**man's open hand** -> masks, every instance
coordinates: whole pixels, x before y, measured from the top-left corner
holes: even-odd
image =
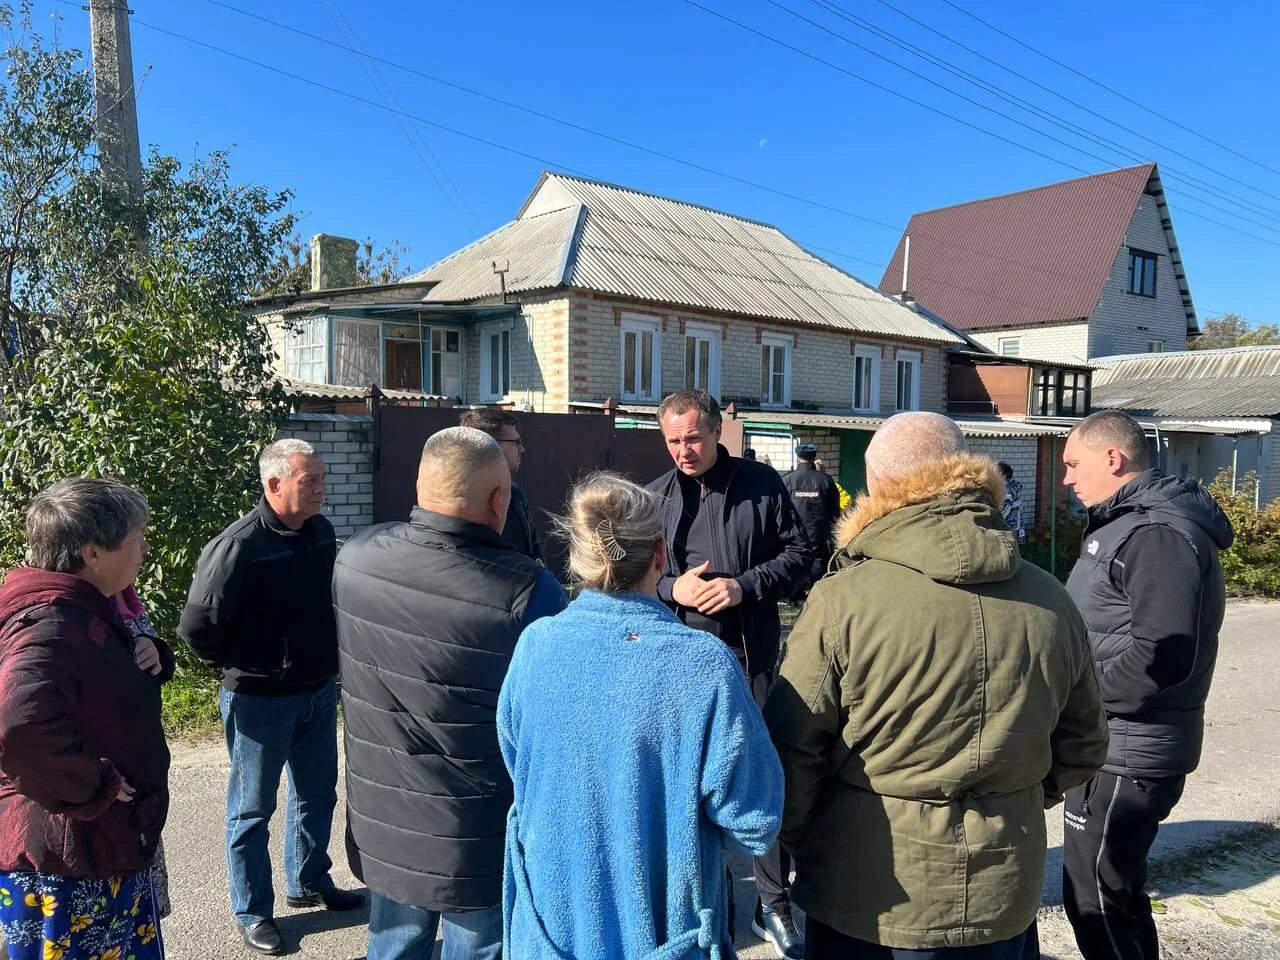
[[[672,588],[673,599],[683,607],[697,608],[696,595],[707,583],[701,579],[701,574],[705,573],[709,565],[709,561],[690,569],[676,579]]]
[[[700,587],[695,590],[693,605],[705,616],[711,616],[741,603],[743,594],[741,586],[735,578],[718,578],[708,581],[703,581]]]

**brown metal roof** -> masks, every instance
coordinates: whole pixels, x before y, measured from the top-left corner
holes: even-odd
[[[1148,163],[1037,188],[914,214],[879,285],[883,292],[896,294],[902,291],[904,247],[910,236],[907,286],[913,298],[952,325],[965,330],[1044,325],[1087,318],[1093,311],[1139,201],[1156,171],[1156,164]]]

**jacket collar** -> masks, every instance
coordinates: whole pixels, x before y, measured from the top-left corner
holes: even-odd
[[[678,621],[678,619],[664,603],[655,596],[630,591],[604,592],[593,589],[585,589],[579,593],[573,602],[575,608],[581,610],[606,612],[610,614],[628,614],[633,616],[652,617],[663,620]]]
[[[483,546],[511,550],[515,550],[501,535],[487,526],[463,519],[449,516],[425,509],[415,505],[411,510],[409,523],[415,527],[441,535],[448,538],[461,540]]]
[[[21,610],[40,605],[57,605],[75,607],[111,624],[118,621],[118,612],[113,599],[106,596],[90,582],[74,575],[30,567],[18,567],[9,571],[0,587],[0,623]]]
[[[256,509],[264,523],[270,530],[282,536],[288,537],[309,535],[315,526],[314,517],[308,518],[301,527],[296,530],[289,527],[272,508],[264,496],[259,501]]]

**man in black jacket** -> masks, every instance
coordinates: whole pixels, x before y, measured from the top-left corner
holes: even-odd
[[[797,466],[782,477],[783,482],[794,503],[802,527],[816,555],[812,574],[797,592],[798,599],[803,599],[810,586],[824,575],[832,551],[831,536],[833,525],[840,515],[839,494],[834,480],[816,465],[817,447],[813,444],[799,444],[796,448]]]
[[[291,770],[284,836],[288,904],[349,911],[363,905],[363,897],[336,889],[330,876],[329,843],[337,779],[336,702],[337,644],[329,592],[336,549],[333,527],[320,513],[325,497],[325,464],[311,444],[290,438],[268,445],[259,459],[264,494],[257,507],[214,538],[202,551],[178,632],[203,662],[224,671],[220,708],[230,760],[227,819],[227,850],[232,910],[245,944],[268,955],[282,952],[285,947],[274,921],[274,898],[268,849],[268,831],[284,766]]]
[[[429,956],[442,918],[446,957],[485,960],[499,956],[502,939],[501,903],[505,823],[513,789],[499,750],[495,715],[499,693],[520,633],[532,620],[559,612],[566,602],[560,584],[542,565],[511,548],[500,535],[509,513],[510,473],[497,441],[477,430],[457,426],[436,433],[425,444],[417,480],[418,503],[407,521],[374,526],[353,537],[339,553],[333,580],[347,749],[348,855],[352,870],[371,890],[368,959],[379,960]]]
[[[486,408],[465,411],[459,416],[460,425],[484,432],[496,440],[503,453],[513,478],[521,466],[525,447],[515,416],[504,410]],[[511,499],[502,533],[503,538],[517,550],[539,562],[544,562],[543,550],[528,502],[523,490],[513,479],[511,485]]]
[[[1092,781],[1067,793],[1064,817],[1064,903],[1084,960],[1158,960],[1158,941],[1145,886],[1147,857],[1160,823],[1169,816],[1201,754],[1205,704],[1213,673],[1225,605],[1224,582],[1217,552],[1231,545],[1233,534],[1229,521],[1198,482],[1169,477],[1152,468],[1142,426],[1121,411],[1102,411],[1082,420],[1070,433],[1064,450],[1065,482],[1090,511],[1079,557],[1067,585],[1085,620],[1108,719],[1110,746],[1106,763]]]
[[[664,528],[668,546],[666,567],[657,587],[660,596],[687,625],[716,635],[737,654],[758,705],[763,703],[779,657],[780,627],[777,605],[808,580],[816,557],[799,524],[792,501],[777,472],[768,466],[732,456],[719,442],[722,426],[718,403],[705,390],[675,392],[664,399],[658,410],[659,424],[676,468],[649,484],[649,489],[665,497],[668,505]],[[753,932],[773,945],[779,957],[803,958],[803,943],[792,922],[788,897],[790,861],[776,842],[772,850],[755,862],[759,898],[752,923]]]

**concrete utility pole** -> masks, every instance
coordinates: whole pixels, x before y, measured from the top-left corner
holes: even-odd
[[[96,108],[95,124],[100,169],[108,190],[115,192],[126,207],[133,207],[140,201],[142,193],[142,173],[129,25],[130,12],[124,0],[89,0],[92,59]]]

